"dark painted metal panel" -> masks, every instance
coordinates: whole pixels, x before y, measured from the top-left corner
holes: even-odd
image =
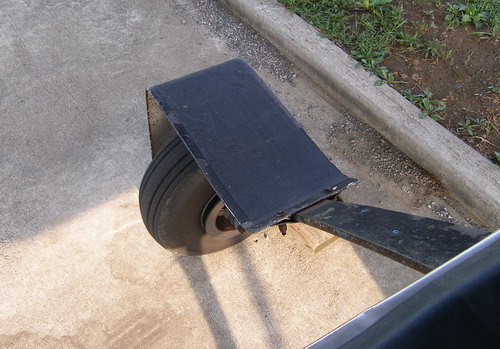
[[[247,64],[239,58],[152,88],[148,90],[189,149],[198,164],[219,196],[244,229],[255,232],[284,219],[303,208],[337,193],[356,181],[343,175],[326,157],[309,137],[301,126],[278,100],[267,86]]]
[[[365,348],[500,348],[500,254],[500,231],[498,231],[455,258],[401,291],[362,313],[342,326],[325,336],[308,347],[316,349]]]
[[[419,271],[426,273],[436,268],[473,245],[490,233],[470,227],[461,226],[446,222],[373,207],[326,200],[296,214],[293,219],[313,226],[363,246]]]

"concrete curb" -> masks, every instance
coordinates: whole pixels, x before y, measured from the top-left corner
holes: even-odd
[[[251,26],[274,45],[301,70],[314,80],[330,97],[346,106],[350,114],[372,127],[390,142],[439,179],[451,194],[492,230],[500,228],[500,170],[496,169],[491,162],[430,118],[420,119],[418,109],[388,85],[373,86],[378,79],[361,68],[356,68],[356,61],[329,40],[321,37],[314,28],[274,0],[221,0],[229,10]]]

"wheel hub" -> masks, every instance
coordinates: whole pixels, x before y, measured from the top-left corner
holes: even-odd
[[[201,222],[207,234],[216,239],[227,239],[241,234],[231,223],[229,218],[230,214],[224,204],[217,195],[214,195],[207,203],[202,211]]]

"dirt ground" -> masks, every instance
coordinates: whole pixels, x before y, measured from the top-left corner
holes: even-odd
[[[444,26],[445,6],[439,7],[433,2],[403,0],[401,2],[407,22],[402,30],[411,33],[415,31],[411,23],[426,21],[430,25],[422,36],[424,40],[437,39],[447,49],[453,50],[448,58],[425,58],[421,53],[404,50],[393,52],[383,62],[401,83],[393,85],[399,91],[408,90],[416,94],[426,91],[432,91],[434,98],[446,102],[446,109],[440,113],[442,118],[439,122],[449,130],[468,143],[490,160],[495,161],[494,152],[500,152],[500,94],[492,91],[489,87],[500,87],[500,47],[498,37],[485,40],[472,33],[482,31],[471,25],[448,29]],[[465,122],[468,118],[488,120],[491,124],[491,129],[488,135],[477,127],[472,136],[462,131],[457,131],[458,123]]]

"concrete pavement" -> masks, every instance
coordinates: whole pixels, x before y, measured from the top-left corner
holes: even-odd
[[[239,56],[246,57],[331,159],[348,175],[361,179],[360,185],[347,190],[344,197],[353,201],[437,217],[429,203],[446,208],[458,221],[464,221],[438,191],[423,191],[412,178],[400,183],[385,169],[370,167],[370,160],[350,162],[350,152],[372,145],[365,141],[377,137],[324,101],[292,66],[254,32],[227,14],[215,1],[176,0],[139,2],[111,0],[78,2],[24,1],[6,0],[0,6],[0,209],[0,347],[24,348],[93,347],[303,347],[380,300],[416,280],[420,274],[373,253],[340,240],[314,255],[293,231],[283,238],[275,228],[256,235],[239,245],[216,254],[200,257],[180,257],[160,248],[148,234],[141,222],[137,201],[138,185],[150,159],[144,92],[145,88]],[[356,132],[356,144],[335,134],[339,128]],[[416,166],[404,160],[409,172]],[[414,176],[430,182],[423,173]],[[402,155],[388,152],[395,160]]]

